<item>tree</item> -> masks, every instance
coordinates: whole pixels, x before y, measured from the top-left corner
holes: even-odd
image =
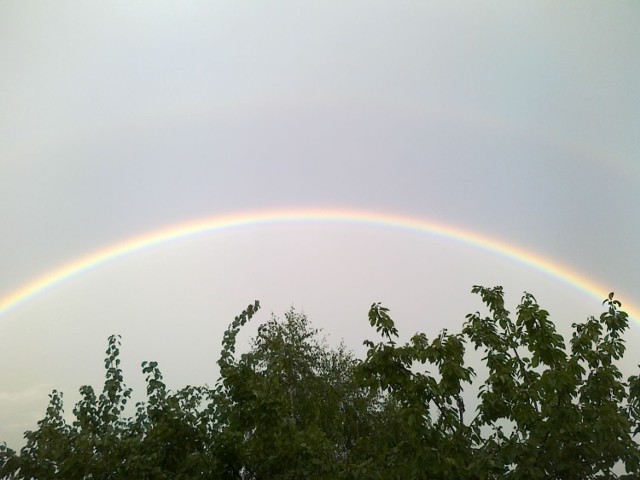
[[[623,337],[629,319],[611,293],[605,301],[605,313],[572,326],[574,332],[567,343],[532,295],[525,293],[513,316],[505,309],[503,289],[474,287],[473,292],[479,294],[489,312],[468,315],[460,333],[442,332],[429,341],[425,333],[417,333],[403,345],[388,309],[376,302],[369,311],[369,322],[380,336],[379,341],[365,341],[367,357],[358,359],[342,345],[332,349],[303,314],[290,310],[282,320],[273,316],[259,327],[248,351],[236,358],[236,335],[260,309],[257,301],[234,320],[225,333],[218,363],[221,375],[215,386],[188,386],[175,392],[166,388],[156,361],[141,364],[147,383],[147,400],[136,404],[132,417],[126,417],[131,390],[126,387],[119,364],[120,337],[110,336],[105,361],[106,379],[100,396],[88,385],[80,389],[82,397],[73,410],[75,420],[69,425],[65,419],[61,392],[53,391],[45,416],[35,431],[25,432],[26,445],[17,453],[0,443],[0,478],[227,479],[315,478],[360,479],[632,479],[640,476],[640,450],[634,436],[640,431],[640,377],[634,374],[625,381],[616,365],[626,352]],[[483,353],[482,365],[468,366],[468,345]],[[469,394],[474,388],[479,392],[476,399]]]
[[[411,432],[397,447],[392,458],[396,471],[404,467],[405,478],[540,479],[639,478],[640,449],[633,438],[640,429],[638,421],[640,383],[637,375],[624,382],[615,362],[622,358],[625,348],[622,334],[628,327],[627,313],[619,310],[621,304],[610,295],[604,302],[608,309],[598,319],[591,317],[586,322],[572,325],[574,332],[567,352],[563,337],[556,331],[547,311],[540,308],[532,295],[524,294],[513,321],[504,305],[504,295],[501,286],[491,289],[475,286],[472,292],[480,294],[491,315],[482,317],[479,313],[469,315],[461,333],[452,335],[444,331],[430,343],[424,334],[416,334],[405,346],[395,346],[397,332],[385,308],[375,303],[370,312],[370,322],[387,340],[378,344],[369,343],[369,354],[361,366],[369,380],[399,400],[402,413]],[[467,341],[483,351],[488,377],[480,386],[479,401],[474,417],[465,422],[465,406],[461,396],[463,383],[470,383],[475,375],[473,369],[464,366],[464,346]],[[433,375],[417,370],[415,366],[426,363],[436,368],[439,374]],[[625,468],[627,475],[613,473],[617,465]]]
[[[275,318],[260,326],[251,350],[237,361],[232,358],[236,331],[232,329],[227,338],[220,361],[221,378],[216,391],[217,401],[224,439],[219,443],[227,448],[233,446],[235,465],[232,473],[247,478],[332,478],[338,478],[341,472],[348,469],[352,451],[376,433],[378,395],[360,386],[355,376],[356,359],[341,346],[334,350],[318,340],[318,331],[310,327],[307,318],[291,310],[282,322]]]

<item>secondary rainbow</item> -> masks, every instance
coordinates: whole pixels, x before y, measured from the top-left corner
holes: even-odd
[[[192,236],[240,227],[283,223],[318,222],[361,224],[390,227],[424,233],[450,239],[508,257],[558,279],[600,300],[606,297],[608,290],[601,285],[568,269],[560,264],[533,253],[474,232],[414,217],[361,210],[329,209],[288,209],[261,211],[211,217],[179,224],[128,239],[99,250],[65,264],[31,281],[4,297],[0,299],[0,316],[63,282],[106,263],[145,249]],[[623,309],[635,320],[640,320],[639,313],[626,302]]]

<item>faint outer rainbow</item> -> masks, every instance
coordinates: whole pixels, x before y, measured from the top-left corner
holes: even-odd
[[[604,299],[610,291],[605,287],[568,269],[560,264],[536,254],[502,242],[484,235],[443,224],[426,221],[420,218],[401,215],[349,209],[288,209],[252,212],[211,217],[179,224],[131,238],[99,250],[65,264],[31,281],[4,297],[0,299],[0,316],[10,310],[55,286],[75,276],[113,260],[148,248],[195,235],[242,227],[286,223],[313,222],[324,222],[357,224],[390,227],[433,235],[453,240],[492,252],[504,256],[552,276],[599,300]],[[626,302],[623,309],[635,320],[640,320],[640,315]]]

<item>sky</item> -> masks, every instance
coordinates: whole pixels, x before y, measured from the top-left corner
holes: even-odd
[[[135,250],[52,284],[0,314],[0,440],[19,448],[23,432],[42,418],[52,388],[64,391],[66,411],[71,413],[80,385],[101,387],[104,352],[109,334],[121,334],[125,381],[139,391],[143,384],[140,362],[157,359],[170,387],[215,383],[223,329],[255,298],[263,305],[256,324],[293,307],[303,312],[336,343],[341,339],[358,353],[365,338],[376,338],[366,319],[372,302],[386,304],[404,336],[421,330],[433,338],[443,327],[456,332],[470,313],[484,308],[470,292],[473,285],[504,286],[512,312],[524,290],[533,293],[562,331],[602,311],[601,300],[612,290],[630,310],[640,311],[639,129],[640,125],[640,6],[633,2],[508,2],[382,1],[108,2],[0,1],[0,267],[0,302],[36,280],[97,252],[198,222],[219,225],[221,219],[245,219]],[[640,358],[632,346],[640,338],[640,318],[633,320],[625,368],[634,373]],[[256,329],[253,324],[240,337],[245,344]],[[409,228],[409,221],[435,227],[430,229]]]

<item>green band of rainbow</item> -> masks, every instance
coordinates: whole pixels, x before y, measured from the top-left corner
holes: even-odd
[[[144,249],[195,235],[240,227],[280,223],[303,222],[328,222],[371,225],[397,228],[435,235],[467,244],[510,258],[558,279],[584,292],[600,301],[606,297],[609,291],[601,285],[541,256],[476,233],[442,224],[430,222],[413,217],[360,210],[332,209],[285,209],[218,216],[184,223],[125,240],[72,261],[31,281],[4,297],[0,299],[0,316],[49,289],[77,275],[123,256],[135,253]],[[639,313],[626,302],[623,308],[633,320],[640,320]]]

